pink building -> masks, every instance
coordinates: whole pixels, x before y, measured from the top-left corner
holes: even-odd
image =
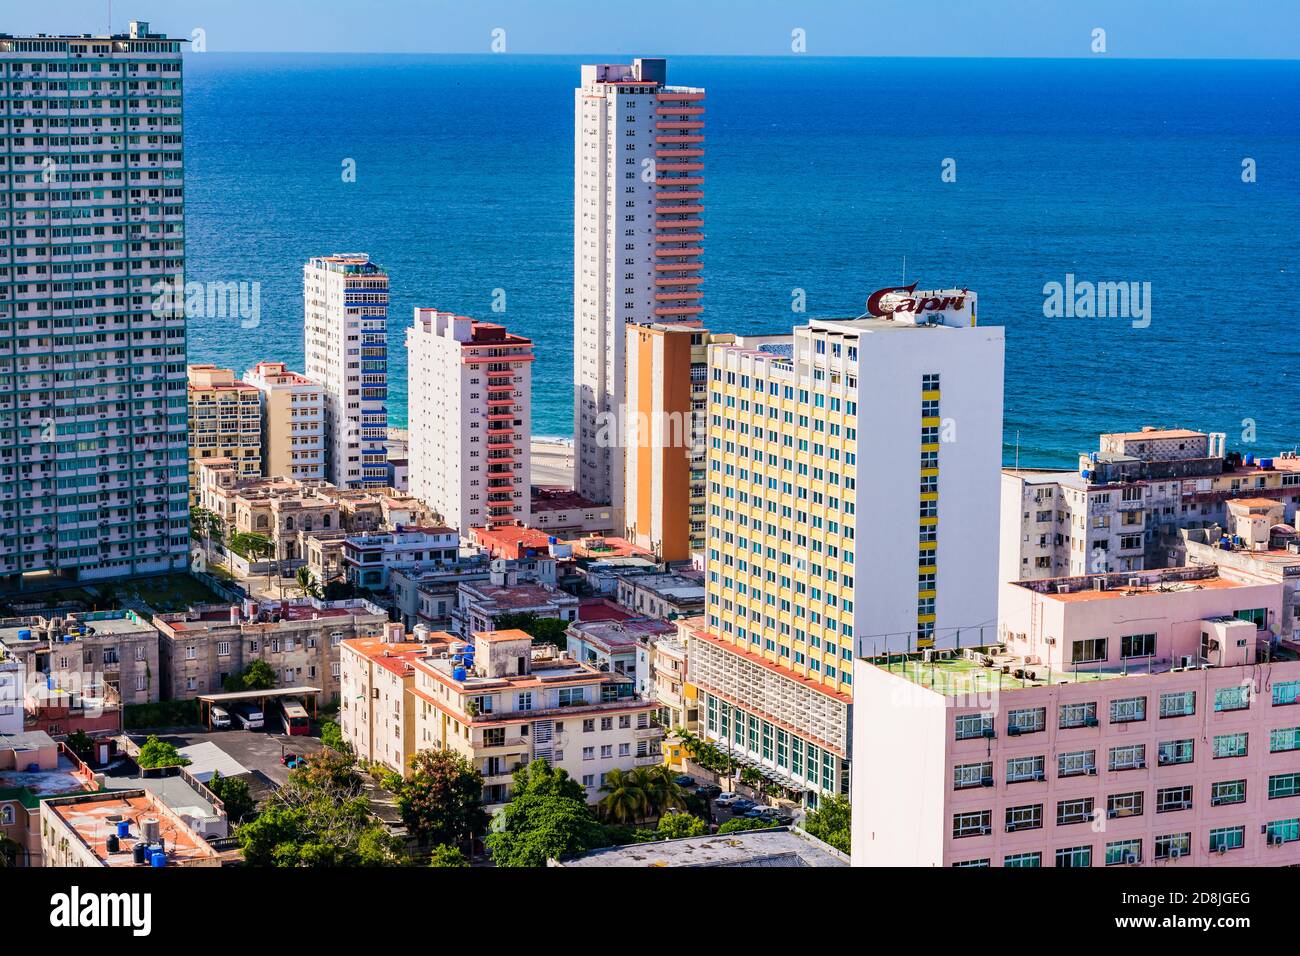
[[[857,865],[970,866],[1239,865],[1300,865],[1300,660],[1279,650],[1274,637],[1282,600],[1281,582],[1261,583],[1213,567],[1165,569],[1005,584],[998,646],[856,661],[854,676],[853,864]]]

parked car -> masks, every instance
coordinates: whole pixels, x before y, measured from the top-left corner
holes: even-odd
[[[731,802],[730,807],[733,815],[742,815],[752,810],[757,806],[753,801],[743,798]]]
[[[708,800],[715,800],[721,796],[723,791],[716,784],[705,784],[700,784],[696,789],[696,794],[703,799]]]
[[[682,774],[674,777],[674,781],[679,787],[686,788],[691,788],[695,786],[695,779],[688,775]]]
[[[254,704],[240,704],[235,707],[235,715],[244,730],[261,729],[264,725],[264,716],[260,708]]]
[[[743,799],[738,793],[732,792],[726,792],[716,796],[713,800],[717,805],[727,807]]]

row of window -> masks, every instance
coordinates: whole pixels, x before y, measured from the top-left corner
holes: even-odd
[[[1143,862],[1144,841],[1139,838],[1112,841],[1104,844],[1103,866],[1136,865]],[[1177,859],[1192,854],[1192,832],[1158,835],[1153,842],[1153,857],[1158,861]],[[1209,829],[1206,850],[1220,855],[1245,846],[1245,825]],[[1278,846],[1300,840],[1300,817],[1267,823],[1262,834],[1267,846]],[[1093,867],[1093,845],[1057,848],[1054,852],[1055,867]],[[1040,850],[1007,855],[1003,859],[1004,867],[1042,867],[1044,855]],[[991,867],[989,857],[953,863],[954,867]]]
[[[1006,730],[1009,737],[1045,731],[1047,724],[1047,707],[1011,709],[1007,714]],[[1062,704],[1058,707],[1057,727],[1061,729],[1099,726],[1098,703],[1094,701]],[[1121,724],[1145,721],[1148,715],[1148,699],[1144,696],[1112,699],[1108,705],[1108,723]],[[1256,694],[1250,682],[1218,688],[1214,692],[1214,712],[1226,712],[1248,709]],[[957,740],[996,736],[995,715],[987,713],[958,715],[955,719],[955,736]],[[1196,714],[1197,691],[1187,690],[1159,694],[1158,715],[1161,719],[1188,716]],[[1270,693],[1272,706],[1288,706],[1300,703],[1300,679],[1273,684]]]
[[[1091,796],[1058,801],[1056,811],[1056,826],[1098,822],[1103,819],[1102,811]],[[953,815],[953,838],[991,835],[993,822],[991,810],[961,811]],[[1005,832],[1038,829],[1044,826],[1044,804],[1032,804],[1005,808]],[[1194,787],[1188,785],[1156,789],[1154,813],[1178,812],[1193,809]],[[1106,798],[1105,819],[1141,816],[1145,809],[1145,791],[1134,791],[1110,795]],[[1242,779],[1213,783],[1210,787],[1211,806],[1224,806],[1245,803],[1247,791],[1247,780]],[[1300,796],[1300,772],[1272,775],[1267,783],[1269,800]]]

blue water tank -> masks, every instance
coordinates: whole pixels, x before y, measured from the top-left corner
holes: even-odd
[[[467,670],[463,667],[454,667],[452,676],[454,680],[463,682],[467,676]]]
[[[1260,458],[1259,463],[1260,467],[1264,469],[1273,469],[1274,460],[1271,458]]]
[[[150,865],[155,868],[166,867],[166,853],[159,851],[155,851],[150,858]]]
[[[1253,453],[1249,453],[1244,456],[1243,460],[1246,465],[1253,465],[1255,461],[1255,457]]]
[[[558,544],[558,538],[555,536],[548,536],[548,544],[553,545]]]
[[[28,641],[32,639],[32,633],[30,629],[19,629],[17,632],[17,639],[20,641]]]
[[[116,827],[116,835],[120,838],[125,838],[130,836],[130,828],[129,821],[122,820],[124,821],[118,821]]]

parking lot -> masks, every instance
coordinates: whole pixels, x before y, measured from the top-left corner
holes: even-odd
[[[319,737],[299,735],[293,737],[267,730],[231,730],[161,735],[160,739],[179,748],[210,741],[228,754],[263,782],[266,788],[283,786],[287,781],[289,770],[280,762],[284,753],[309,754],[319,751],[322,747]],[[147,735],[133,734],[132,739],[141,744]],[[249,781],[255,796],[261,797],[254,781]]]

